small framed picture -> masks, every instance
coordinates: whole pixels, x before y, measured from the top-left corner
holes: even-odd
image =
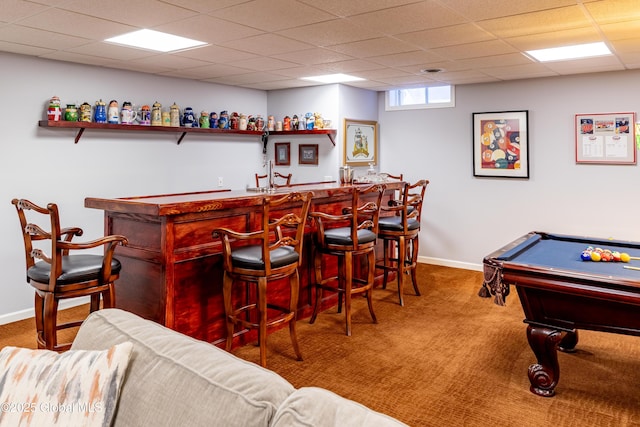
[[[299,164],[318,165],[318,144],[300,144],[299,147]]]
[[[290,142],[284,142],[282,143],[275,143],[275,165],[282,166],[290,166]]]

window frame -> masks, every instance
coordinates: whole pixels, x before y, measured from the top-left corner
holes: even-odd
[[[455,107],[455,85],[439,84],[437,85],[430,85],[413,88],[410,89],[423,89],[426,91],[431,87],[449,87],[450,89],[451,101],[447,102],[438,102],[428,103],[430,102],[425,103],[405,105],[390,105],[391,92],[399,92],[406,89],[394,89],[385,91],[385,111],[397,111],[421,109],[444,108],[451,108]]]

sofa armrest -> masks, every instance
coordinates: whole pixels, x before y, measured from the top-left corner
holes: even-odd
[[[302,387],[291,394],[279,408],[272,421],[271,427],[371,427],[407,427],[407,425],[384,414],[372,410],[354,401],[342,397],[325,389],[314,387]]]

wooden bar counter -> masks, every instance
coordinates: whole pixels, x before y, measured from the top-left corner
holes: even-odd
[[[116,306],[198,339],[220,344],[226,335],[222,297],[222,282],[221,241],[212,237],[212,229],[225,227],[240,231],[253,231],[260,227],[261,201],[265,195],[276,195],[294,191],[313,191],[314,195],[311,211],[338,213],[350,203],[350,187],[333,183],[319,183],[280,188],[274,193],[226,190],[110,199],[89,197],[85,199],[85,207],[104,210],[105,216],[105,234],[121,234],[127,237],[129,245],[116,248],[116,257],[123,263],[120,278],[116,283]],[[300,279],[299,319],[311,315],[312,243],[312,224],[307,225]],[[269,288],[269,298],[287,300],[289,294],[286,287],[274,282]],[[249,334],[238,333],[237,344],[255,340],[255,332]],[[384,204],[402,183],[388,183]]]

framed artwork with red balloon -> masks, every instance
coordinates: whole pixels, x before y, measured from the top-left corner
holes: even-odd
[[[528,147],[529,143],[528,122],[528,109],[519,111],[508,111],[473,113],[473,156],[474,176],[481,177],[520,178],[529,179],[529,166]]]
[[[606,164],[635,165],[637,161],[636,154],[637,137],[636,132],[635,113],[628,112],[615,113],[575,114],[576,149],[576,163],[593,164]]]

